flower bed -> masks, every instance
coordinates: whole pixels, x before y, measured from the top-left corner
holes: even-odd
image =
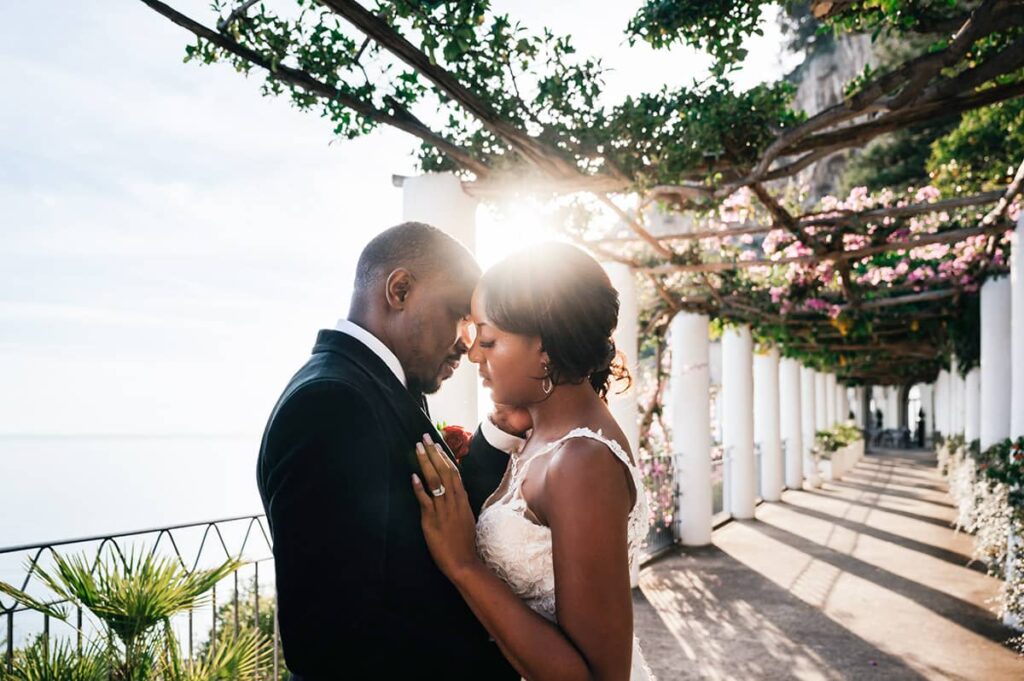
[[[1024,554],[1019,547],[1020,539],[1024,534],[1024,437],[1000,442],[981,452],[977,440],[967,445],[962,437],[956,436],[940,441],[937,446],[940,471],[947,475],[950,493],[957,506],[958,513],[956,527],[974,535],[973,559],[984,562],[989,574],[1005,581],[1000,597],[1000,611],[1005,622],[1019,628],[1024,619]],[[1024,652],[1024,634],[1010,641],[1019,651]]]

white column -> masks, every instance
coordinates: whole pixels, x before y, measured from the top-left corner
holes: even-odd
[[[605,263],[604,267],[614,288],[619,292],[619,308],[618,323],[613,335],[616,348],[624,354],[626,364],[632,376],[638,376],[638,340],[639,332],[638,321],[639,313],[634,273],[629,266],[621,263]],[[639,448],[640,430],[638,404],[638,389],[635,383],[630,389],[621,393],[617,389],[613,389],[608,396],[608,406],[614,417],[628,439],[632,451],[637,452]]]
[[[814,401],[815,407],[815,425],[816,431],[824,430],[829,427],[827,405],[827,382],[826,375],[822,372],[815,371],[815,397]]]
[[[981,410],[980,443],[982,451],[1010,435],[1011,372],[1008,366],[1011,357],[1010,336],[1011,287],[1009,277],[1004,277],[997,279],[989,279],[983,284],[981,294]]]
[[[803,480],[803,460],[804,456],[801,417],[802,419],[802,399],[800,381],[800,366],[797,360],[786,358],[781,360],[779,372],[780,404],[780,427],[781,437],[785,441],[784,454],[785,485],[789,488],[798,490],[802,488]]]
[[[803,463],[804,475],[810,487],[821,487],[821,480],[819,472],[813,458],[812,450],[815,445],[815,438],[817,422],[816,386],[817,382],[817,374],[813,369],[806,367],[800,367],[801,415],[801,420],[803,435]]]
[[[951,373],[951,385],[950,418],[951,430],[954,435],[963,435],[965,422],[964,405],[965,383],[964,377],[961,375],[957,359],[954,355],[951,359],[953,369]]]
[[[964,404],[965,417],[964,430],[965,440],[967,444],[980,437],[980,421],[981,417],[980,404],[980,369],[976,367],[968,373],[965,381]]]
[[[749,326],[729,326],[723,334],[723,354],[722,399],[724,408],[722,413],[723,429],[723,443],[730,468],[730,512],[733,517],[739,519],[753,519],[756,493],[755,466],[753,444],[753,413],[752,338]]]
[[[844,424],[849,422],[850,418],[849,414],[850,410],[848,391],[847,387],[843,384],[840,383],[837,387],[837,421]]]
[[[670,385],[672,410],[671,417],[674,459],[675,481],[678,502],[676,532],[682,543],[689,546],[708,545],[711,541],[712,518],[710,409],[709,400],[709,357],[708,316],[680,311],[672,320],[669,332],[671,355]]]
[[[887,386],[887,417],[886,428],[897,428],[899,425],[899,386]]]
[[[945,411],[944,419],[946,423],[946,429],[950,437],[957,434],[956,425],[956,367],[955,358],[954,356],[949,366],[949,372],[946,376],[946,388]]]
[[[867,389],[865,386],[857,386],[854,390],[854,407],[855,421],[859,427],[866,428],[868,423],[865,410],[864,399]]]
[[[471,251],[476,251],[476,225],[475,216],[478,202],[463,191],[461,181],[452,173],[433,173],[405,178],[402,183],[403,197],[403,220],[423,222],[442,229],[460,241]],[[478,379],[476,366],[464,359],[452,377],[445,381],[441,390],[427,398],[431,413],[435,421],[443,421],[473,430],[479,421],[478,406]]]
[[[777,349],[772,348],[767,353],[754,355],[754,429],[756,441],[760,443],[761,453],[761,465],[760,488],[762,498],[766,501],[780,501],[783,484],[783,462],[780,435],[779,374],[779,355]]]
[[[1019,218],[1011,244],[1010,269],[1011,309],[1011,352],[1010,356],[1011,370],[1011,418],[1009,435],[1014,438],[1024,436],[1024,213]],[[1007,581],[1016,580],[1018,571],[1022,569],[1020,555],[1024,548],[1021,537],[1012,531],[1008,539]],[[1008,613],[1003,619],[1004,624],[1018,629],[1022,629],[1022,623]]]
[[[935,426],[935,430],[945,438],[951,436],[947,421],[948,412],[949,374],[947,370],[944,369],[939,372],[935,386],[935,398],[934,402],[935,414],[934,418]]]
[[[826,419],[827,427],[832,427],[838,422],[836,406],[837,408],[836,380],[835,375],[831,372],[825,374],[825,391],[826,413]]]
[[[1024,212],[1018,219],[1017,227],[1013,236],[1010,263],[1011,309],[1011,353],[1010,357],[1011,371],[1011,415],[1010,434],[1013,438],[1024,436]]]

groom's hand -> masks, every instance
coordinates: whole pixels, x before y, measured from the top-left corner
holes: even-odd
[[[528,410],[522,408],[499,404],[495,403],[494,408],[490,416],[491,421],[500,429],[506,433],[522,438],[526,438],[526,434],[532,427],[532,418]]]

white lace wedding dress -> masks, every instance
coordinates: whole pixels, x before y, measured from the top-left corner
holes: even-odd
[[[641,473],[617,442],[587,428],[576,428],[522,462],[518,454],[512,454],[505,480],[484,506],[477,523],[477,545],[483,559],[532,609],[553,622],[557,621],[555,583],[552,554],[551,530],[526,518],[527,504],[521,493],[521,486],[531,462],[571,438],[588,437],[603,443],[629,470],[636,492],[636,502],[628,518],[628,540],[630,571],[634,575],[640,559],[640,551],[648,530],[648,505]],[[638,642],[634,636],[631,681],[653,681],[653,677],[642,655]]]

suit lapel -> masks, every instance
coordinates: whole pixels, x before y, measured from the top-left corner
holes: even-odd
[[[386,402],[404,431],[416,434],[414,441],[410,442],[408,459],[413,465],[413,470],[418,470],[418,463],[415,458],[414,447],[424,434],[429,434],[451,460],[456,461],[454,456],[429,416],[425,396],[412,394],[398,379],[383,360],[358,339],[336,330],[320,330],[313,352],[330,352],[340,355],[348,360],[368,377],[384,394]]]

